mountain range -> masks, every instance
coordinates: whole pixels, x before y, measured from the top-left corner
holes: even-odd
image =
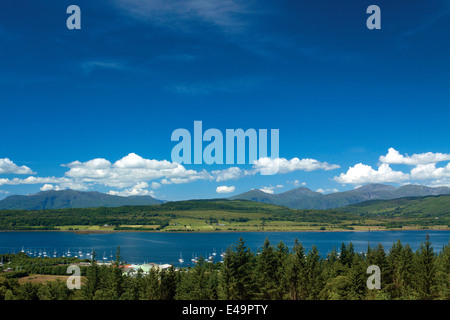
[[[256,189],[228,198],[232,200],[247,200],[284,206],[295,209],[327,209],[343,207],[369,200],[385,200],[409,197],[418,197],[450,194],[450,188],[446,187],[430,187],[418,185],[405,185],[401,187],[395,187],[390,185],[376,184],[370,184],[348,191],[325,194],[315,192],[305,187],[298,188],[285,192],[277,194],[270,194]]]
[[[418,197],[442,195],[450,195],[450,187],[438,187],[434,188],[418,185],[406,185],[398,188],[393,186],[380,184],[371,184],[348,191],[325,194],[313,191],[305,187],[301,187],[277,194],[270,194],[256,189],[228,198],[232,200],[248,200],[263,203],[285,206],[294,209],[328,209],[344,207],[370,200],[387,200],[408,197]],[[0,201],[0,210],[16,209],[21,210],[32,210],[97,207],[108,207],[156,205],[164,202],[149,196],[130,196],[126,197],[106,194],[94,191],[89,192],[70,190],[53,190],[40,192],[36,194],[26,195],[12,195]]]
[[[68,189],[69,190],[61,190],[57,191],[53,190],[40,192],[36,194],[26,195],[12,195],[0,201],[0,210],[12,209],[31,210],[56,209],[71,208],[106,207],[117,207],[129,205],[137,206],[138,205],[150,205],[161,204],[163,201],[154,198],[150,196],[130,196],[126,197],[106,194],[94,191],[90,192],[77,191]]]

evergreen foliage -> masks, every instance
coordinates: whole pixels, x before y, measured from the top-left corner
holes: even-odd
[[[95,261],[95,253],[90,265],[83,269],[84,279],[81,290],[69,290],[63,281],[57,280],[43,284],[28,282],[19,284],[19,278],[6,276],[11,272],[4,272],[0,267],[0,300],[174,300],[215,300],[219,299],[234,300],[265,299],[278,300],[286,299],[297,300],[324,300],[417,299],[421,300],[438,299],[448,300],[450,296],[450,241],[439,253],[435,252],[428,236],[415,253],[409,246],[396,241],[388,252],[379,244],[374,248],[369,247],[366,253],[356,253],[352,244],[342,244],[340,254],[335,248],[323,259],[316,246],[307,251],[297,239],[291,251],[282,241],[275,247],[266,239],[262,247],[256,252],[252,252],[246,245],[244,239],[240,238],[238,242],[227,250],[223,263],[210,263],[201,257],[194,267],[179,269],[173,267],[163,270],[152,269],[144,274],[141,270],[131,275],[124,272],[122,259],[118,248],[115,261],[110,265],[100,264]],[[17,254],[1,255],[5,264],[16,268],[20,267],[25,274],[35,271],[50,274],[58,274],[61,267],[57,258],[31,258],[21,253]],[[381,289],[368,290],[366,283],[369,276],[366,271],[370,265],[378,265],[381,270]]]

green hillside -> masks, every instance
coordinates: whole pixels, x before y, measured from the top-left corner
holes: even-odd
[[[394,228],[421,229],[425,228],[446,229],[450,224],[450,196],[437,196],[439,197],[406,198],[391,200],[370,201],[337,210],[300,210],[264,203],[242,200],[196,200],[172,202],[149,206],[126,206],[110,208],[103,207],[42,210],[0,210],[0,230],[74,230],[90,232],[97,231],[146,231],[195,232],[218,231],[294,231],[327,230],[335,231],[344,230],[384,230]]]
[[[440,196],[418,197],[411,197],[389,200],[377,200],[367,201],[352,205],[339,209],[339,210],[360,215],[380,215],[384,217],[418,217],[422,218],[435,217],[444,217],[450,215],[450,195],[444,195]]]

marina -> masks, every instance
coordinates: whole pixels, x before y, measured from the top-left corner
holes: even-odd
[[[237,243],[240,237],[244,238],[246,246],[257,253],[267,237],[275,248],[281,241],[291,249],[296,238],[309,251],[314,244],[319,250],[320,254],[324,257],[335,248],[339,251],[341,244],[353,243],[356,252],[365,252],[369,246],[374,247],[380,243],[387,250],[399,239],[404,245],[409,244],[414,251],[418,249],[428,233],[433,246],[437,252],[445,245],[449,245],[450,231],[389,231],[367,232],[263,232],[229,233],[139,233],[128,232],[95,234],[80,234],[69,232],[0,232],[0,254],[11,253],[24,253],[31,257],[52,258],[67,258],[92,259],[94,251],[98,262],[109,263],[115,260],[118,247],[120,247],[121,260],[130,265],[140,265],[152,263],[159,265],[172,264],[177,267],[181,266],[185,267],[192,266],[202,257],[208,263],[223,261],[227,248]]]

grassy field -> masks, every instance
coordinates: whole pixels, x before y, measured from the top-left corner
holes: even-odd
[[[174,202],[151,206],[136,206],[112,208],[67,209],[34,211],[14,210],[0,210],[0,230],[51,230],[89,232],[136,231],[155,232],[211,232],[244,231],[333,231],[354,230],[358,231],[375,230],[448,229],[450,224],[450,197],[427,197],[425,198],[413,198],[382,201],[372,201],[334,210],[296,210],[285,207],[249,201],[235,200],[197,200]]]
[[[35,283],[40,283],[45,284],[43,283],[59,280],[66,283],[69,276],[55,275],[37,274],[35,274],[24,277],[23,277],[18,280],[19,284],[23,284],[28,282]],[[84,283],[87,279],[83,276],[81,276],[81,283]]]

